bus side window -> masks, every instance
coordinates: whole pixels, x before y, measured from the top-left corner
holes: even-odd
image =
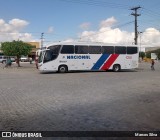
[[[75,54],[88,54],[89,50],[88,46],[81,45],[83,46],[79,45],[76,45],[75,48]]]
[[[102,54],[114,54],[114,47],[112,46],[102,46]]]
[[[73,54],[74,52],[74,46],[72,45],[63,45],[61,52],[61,54]]]
[[[115,49],[115,54],[126,54],[126,47],[122,47],[124,46],[120,47],[122,46],[116,46]]]
[[[89,46],[89,53],[92,54],[101,54],[101,46]]]

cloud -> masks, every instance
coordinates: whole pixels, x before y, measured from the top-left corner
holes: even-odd
[[[102,20],[100,23],[100,28],[105,27],[110,27],[116,23],[118,21],[113,17],[109,18],[105,20]]]
[[[0,26],[4,25],[5,23],[6,22],[2,19],[0,19]]]
[[[93,41],[107,43],[118,43],[131,42],[133,38],[134,38],[133,33],[127,32],[128,31],[123,31],[118,28],[112,28],[112,26],[118,21],[113,17],[106,19],[101,21],[99,25],[99,29],[96,31],[84,31],[79,35],[79,39],[80,37],[82,41]]]
[[[90,28],[91,24],[88,22],[84,22],[86,23],[82,23],[79,27],[83,30],[88,30]]]
[[[133,41],[134,35],[135,34],[125,31],[123,31],[118,28],[112,29],[111,27],[107,27],[105,28],[103,27],[98,30],[96,31],[86,31],[82,32],[82,34],[78,37],[83,41],[101,42],[106,43],[115,43],[124,44],[131,43]]]
[[[13,19],[11,20],[7,23],[5,20],[1,19],[0,20],[0,42],[7,41],[17,40],[19,39],[25,41],[31,41],[32,39],[32,34],[28,33],[21,33],[22,29],[26,28],[25,27],[29,25],[29,22],[25,21],[26,20],[17,19]]]
[[[160,38],[159,40],[160,36],[160,31],[154,28],[147,28],[141,35],[141,41],[142,45],[145,44],[143,45],[158,46],[159,45],[160,47]]]
[[[80,34],[79,35],[80,40],[82,41],[86,41],[99,42],[108,43],[121,44],[130,45],[134,44],[134,31],[132,32],[126,31],[119,28],[113,28],[113,25],[118,21],[113,17],[112,17],[105,20],[101,21],[99,25],[100,25],[98,30],[94,31],[84,31]],[[150,47],[155,46],[160,46],[160,31],[152,27],[151,28],[147,28],[142,34],[139,34],[138,41],[138,45],[142,44],[141,45],[142,47],[145,46],[145,47],[148,46]]]
[[[48,33],[53,33],[54,29],[51,25],[48,29]]]
[[[17,19],[13,19],[9,21],[9,25],[13,27],[13,28],[16,27],[18,29],[20,29],[28,25],[30,23],[24,20]]]

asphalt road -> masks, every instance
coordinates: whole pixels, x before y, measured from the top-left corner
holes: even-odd
[[[159,131],[160,129],[160,63],[155,63],[155,71],[150,71],[150,63],[141,63],[138,69],[134,71],[112,72],[70,72],[65,74],[51,73],[40,74],[38,70],[36,69],[34,64],[22,63],[22,67],[18,68],[14,65],[10,68],[3,69],[3,65],[0,63],[0,131],[5,131],[67,131],[109,131]]]

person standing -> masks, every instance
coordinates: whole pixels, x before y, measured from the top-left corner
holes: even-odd
[[[5,67],[11,66],[12,64],[11,58],[9,57],[8,56]]]
[[[151,70],[155,70],[154,66],[155,64],[154,59],[152,59],[151,64]]]
[[[31,65],[32,63],[32,57],[29,57],[29,61]]]

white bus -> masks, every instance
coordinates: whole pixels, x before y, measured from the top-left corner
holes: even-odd
[[[75,42],[70,43],[62,42],[58,42],[60,43],[56,43],[46,46],[47,49],[40,52],[38,67],[41,72],[50,71],[57,71],[63,73],[68,71],[77,70],[89,70],[93,71],[98,70],[108,70],[119,71],[123,69],[134,69],[138,67],[138,56],[139,58],[138,46],[132,46],[134,45],[129,46],[121,45],[115,45],[117,46],[99,43],[85,43],[79,42],[75,43]]]

